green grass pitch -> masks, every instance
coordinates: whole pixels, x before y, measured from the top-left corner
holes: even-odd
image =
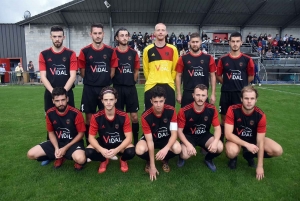
[[[299,121],[300,107],[300,86],[292,85],[263,85],[259,90],[258,106],[267,114],[267,136],[273,139],[282,145],[284,152],[281,157],[268,159],[264,161],[265,178],[261,181],[255,180],[255,169],[250,168],[242,157],[238,157],[238,165],[236,171],[231,171],[227,166],[228,160],[224,153],[214,160],[218,170],[214,173],[207,168],[203,162],[204,157],[200,153],[186,162],[184,168],[177,168],[176,164],[177,158],[170,160],[171,172],[164,173],[159,162],[156,163],[160,174],[155,182],[151,182],[148,175],[144,171],[144,161],[137,157],[128,162],[130,170],[126,173],[122,173],[119,168],[119,161],[111,161],[106,172],[101,175],[97,173],[99,162],[88,163],[81,172],[74,171],[73,161],[67,161],[60,169],[54,170],[52,164],[42,167],[38,162],[27,159],[26,154],[31,147],[45,140],[46,136],[46,130],[43,106],[43,98],[44,88],[40,86],[10,86],[0,87],[0,201],[21,200],[142,200],[234,200],[246,200],[279,201],[300,200],[300,159],[299,154],[300,136]],[[77,86],[74,90],[76,106],[79,108],[82,90],[82,86]],[[143,108],[143,85],[137,85],[141,109],[139,116]],[[220,85],[217,85],[217,103],[220,96]]]

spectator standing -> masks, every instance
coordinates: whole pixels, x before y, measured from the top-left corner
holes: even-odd
[[[35,70],[34,72],[34,66],[32,62],[33,61],[29,61],[28,68],[30,79],[30,84],[33,85],[34,85],[35,73],[34,74]]]
[[[17,84],[23,84],[23,73],[24,71],[21,63],[18,63],[18,65],[15,69],[16,74],[17,78]]]
[[[0,64],[0,70],[1,84],[5,84],[5,73],[6,71],[3,65],[4,64]]]

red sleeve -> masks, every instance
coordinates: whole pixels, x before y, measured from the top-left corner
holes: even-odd
[[[177,118],[178,128],[184,128],[185,127],[186,119],[183,109],[181,108],[179,111]]]
[[[70,59],[70,70],[75,70],[76,72],[78,68],[77,67],[77,60],[75,52],[73,52]]]
[[[264,113],[261,119],[258,123],[258,125],[257,132],[260,133],[266,133],[266,116]]]
[[[174,122],[177,123],[177,117],[175,109],[174,109],[172,118],[170,122]]]
[[[226,114],[225,123],[232,125],[234,125],[234,116],[233,111],[231,105],[228,109]]]
[[[43,56],[40,52],[39,59],[39,71],[46,71],[46,64]]]
[[[96,122],[95,115],[92,115],[90,122],[89,133],[91,135],[96,136],[98,131],[98,123]]]
[[[114,49],[110,63],[112,69],[113,68],[117,68],[118,66],[118,60],[117,55],[115,50]]]
[[[144,134],[152,134],[152,132],[149,125],[146,120],[142,117],[141,116],[142,129]]]
[[[54,130],[53,126],[50,120],[49,119],[48,114],[46,114],[46,123],[47,131],[49,132],[53,132]]]
[[[82,113],[78,113],[75,120],[75,124],[76,126],[77,132],[85,132],[86,130],[84,119]]]
[[[140,69],[140,63],[138,54],[136,52],[136,55],[134,65],[134,69]]]
[[[131,129],[130,121],[127,113],[125,116],[125,120],[123,128],[124,132],[125,133],[132,132],[132,127]]]
[[[214,114],[212,122],[212,125],[215,127],[220,125],[220,123],[218,117],[218,113],[216,108],[214,108]]]
[[[210,61],[209,65],[210,73],[215,72],[216,72],[216,66],[214,58],[211,56],[210,57]]]
[[[86,66],[86,62],[84,53],[82,51],[81,49],[78,57],[78,68],[80,68],[84,69]]]
[[[182,73],[184,68],[184,63],[183,65],[182,57],[179,57],[179,58],[176,65],[176,70],[178,73]]]
[[[218,76],[222,76],[223,72],[223,64],[221,60],[222,59],[219,59],[217,67],[217,74]]]
[[[247,70],[248,76],[254,76],[255,72],[254,65],[254,63],[251,57],[250,59],[247,66]]]

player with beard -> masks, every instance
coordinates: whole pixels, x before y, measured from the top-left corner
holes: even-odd
[[[204,84],[209,89],[209,77],[211,84],[211,92],[210,103],[214,105],[216,98],[215,94],[216,82],[216,74],[215,76],[216,69],[216,65],[214,60],[212,56],[204,53],[200,49],[201,45],[202,41],[201,41],[199,33],[192,33],[190,36],[190,51],[188,54],[181,56],[178,60],[176,67],[177,74],[176,75],[176,83],[177,97],[176,99],[179,104],[181,104],[181,108],[189,104],[194,101],[192,94],[193,94],[195,86],[199,84]],[[181,92],[181,83],[183,80],[183,95]]]
[[[166,104],[170,105],[175,107],[175,86],[174,82],[176,75],[175,69],[178,58],[178,51],[176,47],[172,45],[166,43],[165,38],[167,34],[166,26],[162,23],[158,23],[155,27],[155,31],[154,33],[156,37],[155,43],[149,45],[144,49],[143,56],[143,67],[144,75],[146,80],[145,87],[144,102],[145,106],[145,110],[149,109],[152,105],[150,100],[151,98],[151,94],[150,89],[156,86],[160,86],[164,88],[166,92]]]
[[[74,82],[76,78],[77,64],[77,60],[75,52],[63,46],[63,40],[65,39],[64,32],[63,28],[56,25],[51,27],[50,33],[50,37],[52,41],[53,46],[41,52],[39,56],[39,68],[40,72],[41,80],[44,85],[46,89],[44,93],[44,108],[45,112],[49,109],[54,106],[51,93],[55,87],[63,87],[66,89],[69,100],[68,104],[73,107],[75,107],[73,90],[71,89],[75,87]],[[40,165],[47,165],[50,161],[43,161]],[[48,133],[47,135],[47,140],[49,140]]]
[[[218,118],[218,113],[215,106],[205,102],[208,95],[207,87],[203,84],[198,84],[194,89],[194,93],[192,94],[194,101],[191,103],[180,109],[177,117],[178,123],[178,136],[182,143],[181,145],[182,151],[179,158],[178,163],[177,162],[178,167],[182,167],[187,159],[194,155],[195,157],[197,153],[195,146],[200,146],[208,152],[205,157],[204,161],[208,168],[213,171],[216,171],[216,167],[212,160],[216,157],[219,156],[223,149],[223,144],[220,140],[221,135],[221,131],[220,124]],[[212,124],[214,127],[214,135],[210,133],[210,128]]]
[[[244,87],[248,85],[253,80],[254,76],[254,63],[251,57],[241,53],[240,49],[242,44],[242,38],[241,33],[235,32],[230,35],[229,39],[229,43],[231,51],[227,54],[219,59],[217,67],[217,79],[222,85],[221,90],[221,94],[219,107],[219,111],[221,115],[221,124],[222,134],[221,139],[223,142],[224,136],[224,129],[225,115],[229,106],[240,103],[241,101],[240,97],[241,91]]]
[[[80,73],[83,79],[83,84],[84,84],[81,102],[81,112],[85,113],[86,119],[86,132],[85,134],[87,146],[88,144],[88,140],[90,120],[92,115],[96,112],[97,106],[99,110],[103,109],[103,104],[99,100],[99,94],[103,87],[111,85],[112,82],[111,79],[115,69],[118,65],[118,61],[116,55],[111,47],[108,46],[103,43],[104,34],[103,25],[101,24],[91,24],[90,36],[92,39],[92,43],[81,50],[78,59],[78,66],[80,70]]]
[[[166,95],[165,89],[159,86],[156,86],[151,89],[151,99],[152,107],[145,111],[144,112],[141,117],[142,128],[144,133],[144,135],[141,139],[136,146],[136,153],[138,156],[146,161],[145,171],[150,174],[150,180],[153,181],[159,173],[156,168],[155,163],[155,159],[162,161],[162,168],[164,172],[169,172],[170,168],[168,163],[169,159],[173,158],[181,152],[181,147],[177,140],[177,118],[175,108],[166,104],[165,105]],[[154,151],[155,149],[160,149],[155,155]]]
[[[104,106],[104,109],[99,111],[95,114],[92,115],[89,133],[89,139],[90,145],[86,149],[86,157],[91,159],[93,161],[101,161],[100,166],[97,173],[104,173],[106,169],[110,159],[118,154],[123,156],[120,159],[120,168],[122,172],[128,172],[128,166],[127,161],[131,159],[135,156],[135,150],[133,144],[131,144],[132,138],[132,131],[130,126],[130,122],[128,114],[122,111],[115,108],[116,103],[118,98],[118,94],[116,90],[109,86],[102,89],[100,95],[101,101]],[[100,135],[96,138],[97,133]]]
[[[62,87],[57,87],[52,90],[52,101],[55,106],[49,109],[46,114],[46,121],[47,129],[49,133],[49,140],[35,146],[28,151],[27,155],[29,159],[41,161],[50,160],[56,159],[54,163],[54,168],[59,168],[63,163],[67,159],[76,161],[74,167],[77,170],[81,170],[83,165],[86,161],[85,153],[84,149],[83,138],[85,130],[84,119],[82,113],[77,109],[73,107],[68,105],[68,100],[67,91]]]
[[[118,59],[118,68],[114,71],[115,73],[113,79],[113,87],[117,90],[118,94],[118,100],[115,107],[123,111],[126,104],[126,112],[130,114],[132,124],[132,128],[134,143],[135,146],[138,140],[139,125],[138,116],[139,104],[137,90],[135,86],[137,81],[139,72],[140,64],[139,57],[136,51],[130,48],[129,48],[128,44],[129,34],[128,30],[124,28],[121,28],[116,31],[115,38],[119,45],[114,49]]]
[[[283,151],[281,146],[273,140],[267,137],[265,137],[266,133],[266,116],[264,112],[259,108],[256,105],[258,94],[257,90],[252,86],[247,86],[242,89],[241,94],[241,104],[234,105],[229,107],[226,115],[225,126],[225,135],[227,140],[226,145],[226,155],[230,160],[228,164],[230,169],[236,169],[237,157],[242,147],[243,149],[243,157],[248,161],[248,165],[252,167],[256,167],[256,179],[260,180],[264,178],[263,159],[282,155]],[[254,157],[257,157],[258,162],[256,166],[254,161]]]

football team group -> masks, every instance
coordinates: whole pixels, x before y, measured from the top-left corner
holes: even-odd
[[[179,168],[183,167],[187,159],[197,154],[196,146],[199,146],[204,157],[204,163],[212,171],[217,171],[213,159],[221,154],[225,145],[225,153],[229,160],[228,165],[229,169],[237,169],[237,157],[241,150],[243,157],[250,167],[256,168],[256,177],[259,181],[264,178],[264,170],[263,166],[264,158],[280,156],[283,152],[282,147],[276,142],[266,136],[266,115],[256,104],[258,96],[257,90],[249,84],[254,79],[254,63],[251,57],[241,53],[242,37],[238,32],[232,33],[229,38],[230,52],[219,59],[217,64],[212,56],[201,51],[201,39],[199,33],[191,33],[188,53],[180,57],[176,47],[165,42],[167,32],[165,24],[160,23],[155,26],[154,33],[156,37],[155,42],[145,47],[142,57],[145,80],[144,99],[144,113],[138,118],[139,103],[136,85],[140,68],[140,63],[138,53],[128,46],[129,34],[128,29],[122,28],[116,31],[115,36],[117,47],[113,49],[103,43],[104,29],[102,24],[93,24],[89,32],[93,43],[82,48],[77,59],[75,52],[63,46],[64,34],[63,28],[59,26],[51,26],[50,35],[53,46],[41,52],[39,58],[39,67],[41,75],[41,80],[45,87],[44,101],[46,116],[47,140],[31,148],[27,154],[28,158],[39,161],[43,166],[54,160],[54,167],[59,168],[66,159],[73,160],[75,169],[80,171],[87,162],[100,161],[98,173],[104,173],[110,160],[120,160],[120,168],[123,173],[128,171],[128,162],[136,155],[146,161],[145,170],[149,175],[151,181],[156,180],[158,173],[155,161],[161,161],[163,172],[170,172],[170,167],[168,161],[172,158],[177,156],[177,164]],[[80,111],[75,108],[73,89],[78,68],[83,79],[83,88]],[[219,111],[215,108],[216,96],[216,82],[222,83]],[[175,108],[176,101],[182,106],[177,114]],[[142,128],[143,137],[139,138],[139,121]],[[211,87],[210,98],[207,94]],[[221,113],[221,121],[217,116]],[[257,164],[253,159],[257,157]]]

